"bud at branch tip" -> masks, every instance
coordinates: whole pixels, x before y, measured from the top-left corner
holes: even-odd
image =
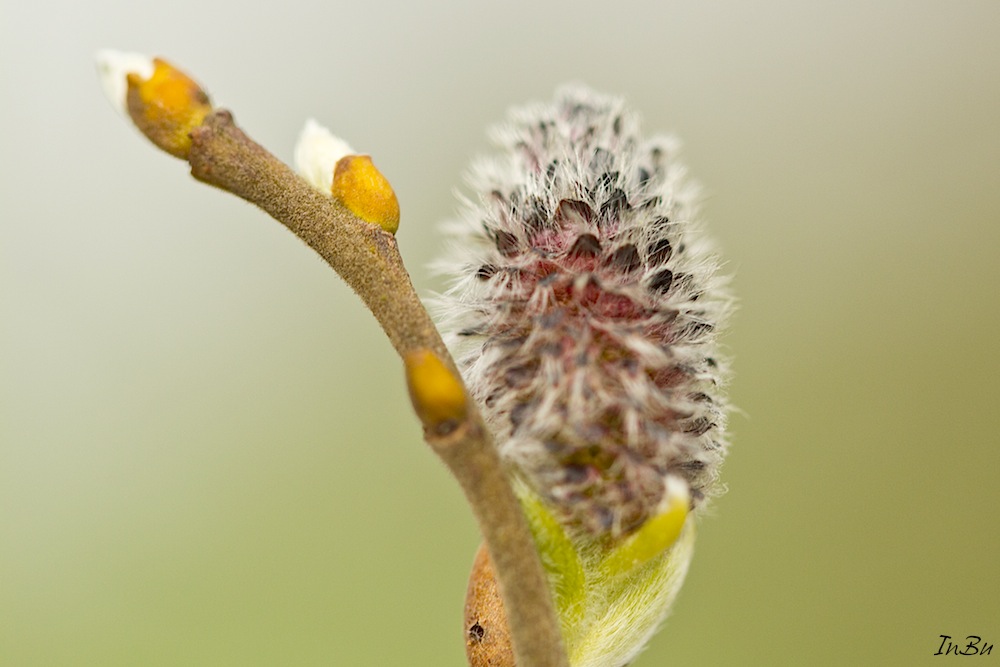
[[[190,132],[200,125],[212,110],[208,96],[198,84],[184,73],[163,60],[140,55],[106,50],[97,54],[98,69],[107,95],[123,115],[127,115],[145,136],[164,151],[182,159],[187,159],[191,146]]]

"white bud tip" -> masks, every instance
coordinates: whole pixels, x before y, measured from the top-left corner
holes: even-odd
[[[308,119],[300,134],[294,152],[294,160],[297,171],[311,185],[327,195],[331,195],[333,181],[334,169],[338,161],[345,156],[356,154],[349,144],[312,119]]]
[[[98,52],[95,58],[98,71],[105,94],[122,116],[128,117],[127,104],[127,92],[128,88],[127,77],[128,73],[135,73],[146,79],[150,78],[154,71],[154,64],[152,58],[142,54],[128,53],[105,49]]]

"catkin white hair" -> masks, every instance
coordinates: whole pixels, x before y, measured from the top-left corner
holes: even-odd
[[[726,402],[721,392],[727,369],[716,342],[731,303],[712,251],[697,222],[696,193],[677,157],[678,143],[666,137],[641,138],[637,118],[620,101],[578,86],[558,91],[555,102],[518,109],[492,135],[501,153],[473,164],[470,180],[477,197],[465,201],[461,218],[447,225],[452,241],[448,256],[438,266],[454,279],[451,288],[438,301],[444,331],[470,387],[495,432],[504,462],[555,510],[569,528],[582,534],[620,536],[635,530],[657,510],[668,474],[688,482],[694,508],[713,493],[725,451]]]

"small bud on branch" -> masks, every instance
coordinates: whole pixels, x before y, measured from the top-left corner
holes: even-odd
[[[398,229],[400,214],[399,207],[395,194],[387,180],[372,163],[370,156],[364,155],[348,155],[338,161],[335,168],[332,189],[333,196],[342,202],[350,211],[363,220],[376,224],[393,235]]]
[[[405,364],[408,388],[416,412],[427,429],[437,436],[446,436],[456,429],[468,416],[468,401],[464,387],[456,372],[448,367],[430,350],[419,350],[406,355]]]
[[[377,225],[393,235],[398,229],[400,214],[397,198],[389,182],[373,164],[370,156],[357,154],[348,144],[310,118],[301,133],[295,149],[295,163],[300,174],[322,193],[332,195],[360,219]]]
[[[510,630],[489,552],[484,543],[477,551],[470,576],[465,605],[466,652],[470,667],[515,667],[515,659],[512,647]]]

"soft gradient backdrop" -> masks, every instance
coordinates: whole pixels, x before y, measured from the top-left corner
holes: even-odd
[[[735,357],[733,449],[724,474],[730,489],[703,523],[695,563],[673,616],[636,665],[931,665],[942,634],[1000,643],[1000,424],[997,415],[1000,325],[1000,2],[973,2],[483,2],[397,3],[68,0],[35,3],[0,0],[0,665],[15,667],[67,666],[462,665],[461,606],[477,533],[458,490],[421,441],[392,349],[354,296],[306,247],[260,211],[188,179],[185,165],[156,151],[124,124],[101,95],[91,56],[101,46],[165,55],[196,75],[257,139],[287,160],[302,122],[311,114],[372,156],[397,189],[403,210],[400,245],[422,294],[442,287],[424,268],[440,247],[436,224],[456,210],[453,194],[468,158],[487,149],[484,129],[513,104],[548,97],[559,83],[573,79],[629,97],[648,130],[677,132],[693,174],[707,186],[706,218],[728,259],[742,307],[726,340]]]

